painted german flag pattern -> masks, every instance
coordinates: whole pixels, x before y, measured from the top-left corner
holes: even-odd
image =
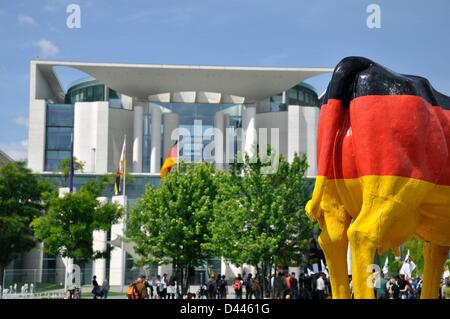
[[[432,240],[428,237],[437,237],[440,244],[450,245],[450,234],[442,225],[450,226],[450,99],[434,90],[426,80],[420,77],[400,75],[364,58],[350,58],[342,61],[336,68],[328,88],[321,110],[319,121],[317,150],[318,168],[316,183],[311,201],[307,204],[307,212],[311,218],[318,219],[327,205],[324,201],[324,193],[327,183],[332,182],[339,190],[339,200],[347,209],[354,220],[364,209],[363,204],[365,196],[392,199],[392,206],[399,201],[411,210],[409,217],[418,224],[429,216],[432,226],[421,230],[421,225],[411,226],[421,238]],[[401,242],[402,238],[394,239],[385,245],[393,247]],[[422,214],[422,218],[412,216],[419,207]],[[437,231],[429,231],[443,229],[443,235]],[[379,210],[387,210],[384,206]]]

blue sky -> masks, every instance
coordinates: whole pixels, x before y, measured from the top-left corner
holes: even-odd
[[[276,0],[194,0],[127,0],[35,0],[24,1],[0,0],[0,148],[16,159],[26,158],[29,60],[38,58],[43,59],[106,62],[179,64],[259,66],[333,67],[345,56],[354,55],[366,56],[398,72],[426,76],[435,88],[445,94],[450,95],[450,0]],[[68,29],[66,8],[71,2],[81,6],[81,29]],[[369,29],[365,23],[369,14],[365,9],[373,3],[381,7],[381,29]],[[80,76],[77,72],[60,70],[59,77],[64,86]],[[322,76],[309,80],[321,93],[326,86],[330,76]]]

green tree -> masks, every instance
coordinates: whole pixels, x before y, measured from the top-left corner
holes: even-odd
[[[415,270],[413,271],[413,275],[417,276],[421,276],[423,272],[424,268],[423,245],[423,241],[413,236],[410,238],[402,245],[401,250],[402,254],[396,258],[392,250],[388,250],[384,256],[380,256],[380,267],[383,268],[386,258],[389,258],[388,263],[389,267],[389,274],[392,276],[397,276],[402,268],[404,260],[409,249],[410,252],[410,257],[416,266]]]
[[[63,181],[65,186],[68,187],[68,180],[70,173],[70,158],[66,158],[66,159],[61,160],[59,164],[59,167]],[[75,157],[74,158],[74,171],[80,171],[82,172],[84,168],[84,162],[80,161]]]
[[[50,197],[56,195],[56,189],[48,182],[40,178],[25,167],[23,162],[9,163],[0,168],[0,285],[3,281],[4,268],[20,254],[29,250],[35,246],[36,242],[30,224],[34,218],[38,216],[43,211],[45,201]]]
[[[98,202],[96,198],[101,195],[102,191],[107,184],[111,183],[111,179],[108,175],[91,181],[85,184],[80,188],[79,192],[66,194],[63,198],[56,197],[50,200],[48,205],[47,212],[33,221],[31,225],[35,231],[35,236],[44,243],[44,251],[49,254],[58,255],[65,257],[73,258],[75,263],[82,263],[92,259],[101,258],[105,257],[109,252],[94,251],[92,246],[93,236],[93,231],[98,230],[108,231],[115,222],[121,217],[123,210],[116,204],[102,204]]]
[[[312,224],[307,218],[304,212],[304,207],[310,195],[311,183],[304,177],[307,166],[306,157],[295,156],[290,165],[281,155],[276,168],[267,175],[268,168],[272,166],[267,160],[271,152],[263,160],[258,156],[252,160],[247,157],[244,164],[235,169],[231,169],[229,173],[219,173],[217,178],[221,180],[218,194],[214,206],[214,218],[210,225],[210,239],[202,246],[216,256],[221,256],[237,265],[246,263],[254,266],[259,274],[265,277],[275,265],[281,264],[286,265],[299,264],[307,250],[308,239],[312,237]]]
[[[135,251],[140,257],[135,263],[139,265],[152,264],[163,264],[172,263],[179,278],[183,295],[188,291],[189,283],[189,269],[194,266],[198,266],[208,256],[202,246],[209,236],[208,225],[213,216],[213,202],[217,192],[217,185],[213,166],[205,163],[190,165],[181,163],[179,169],[172,171],[168,176],[164,178],[159,189],[149,185],[144,194],[136,204],[129,218],[127,228],[127,235],[135,244]]]
[[[413,274],[420,275],[423,273],[424,267],[424,259],[423,250],[424,244],[423,240],[419,239],[415,237],[410,237],[404,244],[402,250],[403,255],[402,258],[402,263],[409,249],[410,253],[410,256],[416,267],[413,273]]]

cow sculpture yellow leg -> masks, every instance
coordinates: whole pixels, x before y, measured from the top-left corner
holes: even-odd
[[[334,184],[329,184],[327,193],[324,194],[323,209],[323,213],[319,219],[320,226],[322,231],[319,237],[319,243],[323,250],[330,272],[330,277],[335,278],[331,282],[331,287],[334,299],[349,299],[351,296],[347,272],[348,272],[347,259],[341,257],[346,256],[348,247],[347,231],[350,224],[351,218],[346,212],[343,206],[338,202],[337,197],[336,188]]]

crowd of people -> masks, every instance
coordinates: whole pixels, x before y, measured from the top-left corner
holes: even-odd
[[[240,274],[230,281],[223,275],[211,276],[208,281],[201,286],[197,294],[189,293],[183,298],[226,299],[231,296],[237,299],[260,299],[264,298],[277,299],[327,299],[332,298],[332,293],[330,281],[327,275],[322,272],[308,276],[302,272],[297,278],[296,272],[280,272],[263,278],[257,274],[254,276],[250,273],[244,277]],[[406,278],[404,274],[387,278],[382,271],[374,277],[373,284],[376,299],[414,299],[419,298],[422,287],[422,278]],[[168,280],[166,273],[162,276],[158,275],[155,279],[146,279],[146,275],[140,275],[128,288],[127,295],[128,299],[175,299],[177,295],[176,288],[176,278],[172,275]],[[450,277],[442,281],[439,297],[443,299],[450,299]],[[349,275],[349,287],[352,291],[352,279]]]
[[[280,272],[274,276],[263,278],[257,274],[254,276],[250,272],[244,279],[239,273],[236,278],[229,280],[223,275],[211,276],[208,281],[201,285],[197,293],[189,293],[183,298],[189,298],[226,299],[231,296],[237,299],[260,299],[264,298],[281,299],[307,299],[313,298],[322,299],[329,298],[331,294],[330,284],[328,278],[322,273],[316,276],[309,277],[302,274],[297,278],[296,273]],[[176,278],[172,275],[168,280],[166,273],[162,276],[158,275],[156,279],[150,278],[146,279],[145,275],[138,276],[135,281],[128,286],[127,299],[175,299],[177,294],[176,289]]]
[[[376,278],[374,283],[375,295],[377,299],[419,299],[422,288],[422,277],[407,277],[403,274],[386,278],[382,271]],[[448,277],[444,280],[442,278],[439,291],[439,299],[450,299],[450,277]]]

